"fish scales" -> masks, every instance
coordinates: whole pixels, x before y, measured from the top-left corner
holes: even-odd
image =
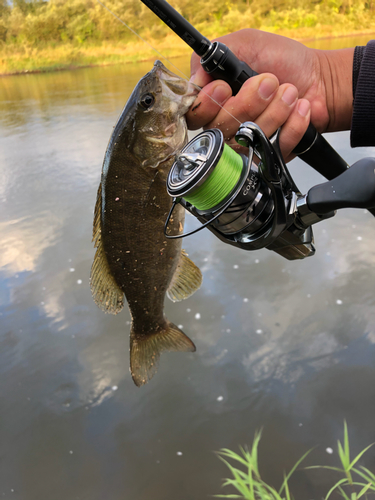
[[[106,211],[102,219],[102,237],[111,273],[124,292],[133,317],[134,327],[138,333],[147,333],[153,327],[160,323],[163,313],[164,295],[177,266],[178,261],[175,257],[181,253],[181,240],[166,240],[164,233],[164,224],[171,206],[171,198],[163,192],[165,188],[165,179],[155,172],[143,172],[132,179],[136,186],[132,192],[132,196],[126,196],[125,190],[129,187],[128,177],[131,173],[131,168],[123,170],[125,175],[115,184],[107,181],[104,190]],[[178,231],[178,221],[183,221],[184,215],[182,208],[174,218],[172,231]],[[155,293],[155,288],[161,293]]]
[[[122,309],[125,295],[132,317],[130,344],[131,372],[135,383],[139,386],[147,382],[155,373],[160,353],[164,351],[194,351],[195,347],[191,340],[177,327],[164,317],[164,299],[166,294],[173,300],[180,300],[189,296],[200,287],[202,277],[200,271],[187,257],[181,246],[181,239],[173,240],[167,239],[164,234],[164,225],[172,203],[166,189],[166,179],[176,153],[187,143],[187,129],[184,115],[194,100],[195,94],[185,81],[180,79],[157,61],[152,71],[140,80],[128,101],[111,136],[105,156],[95,210],[93,239],[97,248],[91,273],[91,288],[95,302],[104,311],[116,314]],[[184,209],[178,205],[169,224],[169,230],[174,234],[183,231]]]

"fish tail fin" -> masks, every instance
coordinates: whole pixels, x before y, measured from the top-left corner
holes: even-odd
[[[177,351],[194,352],[196,348],[193,342],[174,324],[166,320],[163,326],[153,333],[140,335],[136,333],[132,327],[130,338],[130,369],[134,383],[139,387],[147,383],[156,373],[160,356],[163,351]]]

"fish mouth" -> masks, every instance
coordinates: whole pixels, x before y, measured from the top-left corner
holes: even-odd
[[[185,77],[180,77],[176,75],[167,68],[164,65],[160,60],[154,62],[154,67],[152,71],[155,71],[158,77],[169,94],[171,93],[177,96],[181,96],[183,99],[195,97],[199,93],[198,87],[189,82]]]

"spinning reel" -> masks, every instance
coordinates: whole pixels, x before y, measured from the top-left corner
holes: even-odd
[[[349,207],[370,209],[375,207],[375,158],[367,158],[360,160],[334,179],[313,187],[304,196],[297,188],[284,162],[278,146],[278,133],[270,141],[256,124],[245,121],[236,133],[235,140],[239,145],[248,148],[248,155],[239,154],[225,143],[222,132],[217,129],[209,129],[199,134],[186,145],[177,156],[167,178],[167,191],[173,199],[172,207],[166,221],[164,231],[167,238],[181,238],[195,233],[206,227],[224,242],[246,250],[269,249],[290,260],[305,258],[315,253],[312,225],[320,221],[334,216],[337,209]],[[178,202],[203,224],[189,233],[174,235],[168,234],[168,223]]]

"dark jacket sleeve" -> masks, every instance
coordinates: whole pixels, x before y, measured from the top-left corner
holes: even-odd
[[[366,46],[359,46],[355,48],[353,63],[353,114],[351,128],[351,147],[370,146],[375,146],[375,40],[371,40]]]

